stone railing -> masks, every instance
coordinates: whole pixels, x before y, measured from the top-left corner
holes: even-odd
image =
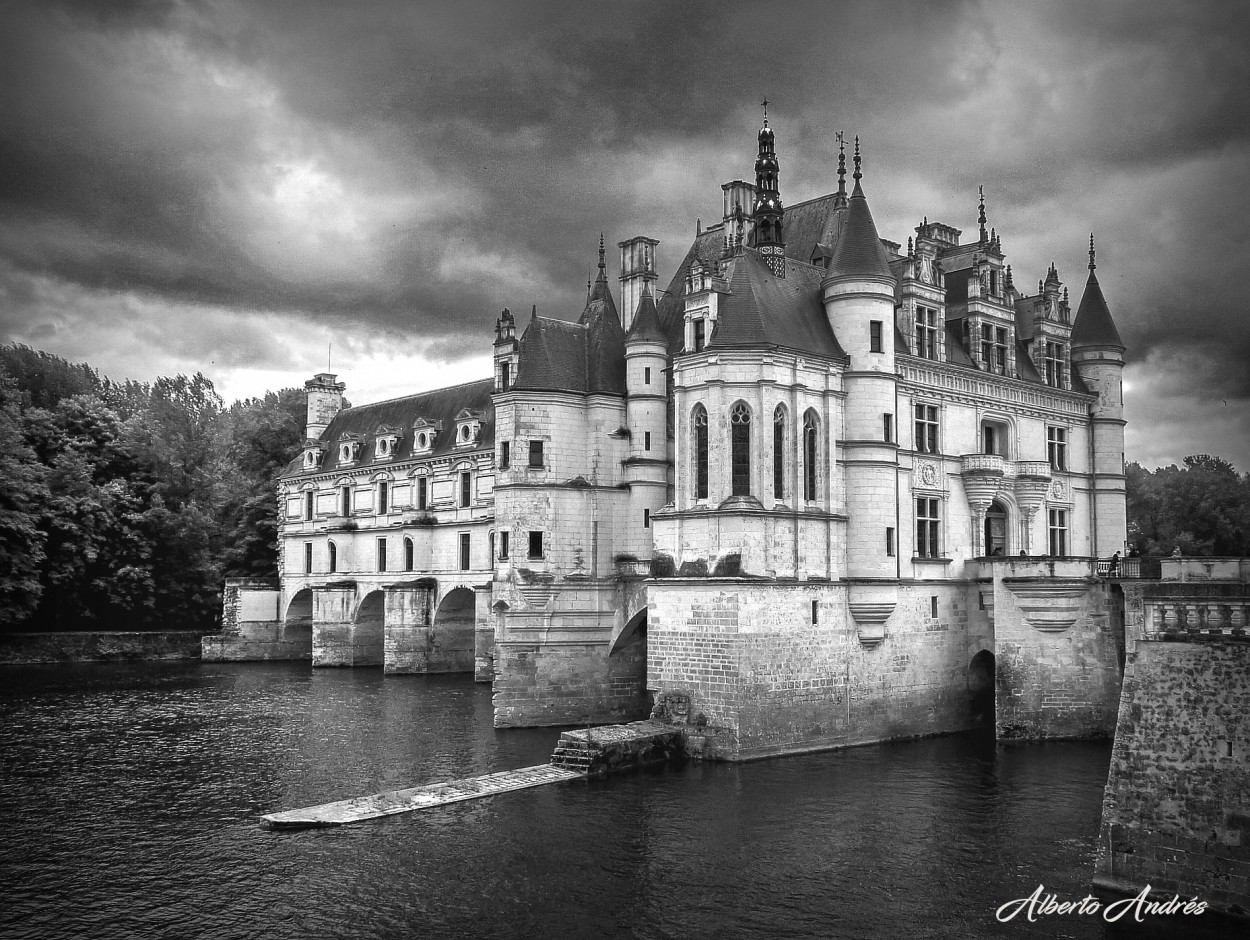
[[[967,454],[960,457],[962,475],[979,474],[1003,476],[1008,462],[1004,457],[994,454]]]

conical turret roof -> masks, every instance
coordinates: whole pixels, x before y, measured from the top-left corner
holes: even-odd
[[[636,313],[625,340],[627,344],[634,342],[647,342],[666,343],[667,339],[660,325],[657,309],[649,285],[644,287],[643,293]]]
[[[1125,348],[1111,315],[1095,273],[1091,267],[1089,278],[1079,306],[1071,336],[1072,346],[1113,346],[1121,349]]]
[[[891,277],[886,253],[879,236],[865,195],[857,182],[853,193],[849,200],[844,223],[829,265],[829,275],[837,277]]]

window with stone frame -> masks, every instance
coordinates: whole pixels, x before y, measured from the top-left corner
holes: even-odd
[[[939,336],[938,313],[936,309],[918,305],[916,316],[916,356],[935,360],[941,358],[940,353],[941,348]]]
[[[700,404],[694,411],[692,419],[693,431],[693,497],[697,500],[704,500],[708,498],[709,480],[709,435],[708,416],[705,408]]]
[[[501,470],[506,470],[510,468],[510,441],[505,440],[500,443],[499,458],[498,465]]]
[[[382,515],[388,514],[390,510],[390,485],[388,480],[378,480],[376,486],[376,510],[377,514]]]
[[[920,453],[935,454],[939,453],[939,411],[937,406],[929,404],[919,403],[915,405],[915,450]]]
[[[1067,429],[1059,426],[1047,426],[1047,451],[1049,463],[1052,469],[1063,471],[1068,470],[1067,453]]]
[[[994,374],[1007,375],[1007,330],[1003,327],[997,327],[990,324],[981,324],[981,357],[984,368]]]
[[[751,413],[747,405],[739,400],[730,409],[731,465],[731,496],[750,495],[751,490],[750,477],[751,464],[750,453]]]
[[[510,533],[508,529],[504,529],[499,532],[498,544],[499,548],[498,558],[502,561],[509,559],[509,553]]]
[[[338,487],[338,501],[339,515],[344,517],[352,515],[352,487],[348,484],[343,484]]]
[[[916,556],[922,558],[941,558],[941,534],[940,499],[931,497],[918,497],[916,501]]]
[[[875,353],[883,353],[883,321],[873,320],[870,323],[870,352]]]
[[[309,521],[314,518],[315,498],[315,491],[310,489],[303,492],[302,516],[305,521]]]
[[[416,503],[416,508],[421,511],[428,509],[429,495],[429,482],[426,476],[421,476],[416,479],[416,488],[417,492]]]
[[[459,569],[463,571],[471,570],[471,533],[459,533]]]
[[[530,440],[528,447],[528,468],[544,468],[544,442],[540,440]]]
[[[379,572],[387,572],[387,543],[385,538],[378,538],[376,541],[376,570]]]
[[[414,570],[415,564],[415,548],[413,540],[409,537],[405,537],[404,542],[404,570],[410,572]]]
[[[774,411],[773,434],[773,496],[775,500],[784,500],[785,484],[785,455],[786,433],[788,422],[788,415],[784,405],[778,405]]]
[[[304,545],[304,573],[311,574],[313,570],[313,542],[306,542]]]
[[[331,574],[337,572],[337,548],[336,543],[332,541],[328,541],[328,570]]]
[[[1065,557],[1068,553],[1068,528],[1067,511],[1063,509],[1050,508],[1048,515],[1049,555],[1056,557]]]
[[[528,558],[540,560],[544,558],[544,533],[540,530],[530,530],[528,533]]]
[[[705,319],[702,317],[697,317],[692,321],[693,333],[693,352],[698,352],[704,350],[706,343],[706,332]]]
[[[1043,366],[1043,377],[1046,385],[1058,388],[1064,387],[1063,377],[1064,373],[1064,349],[1062,344],[1047,341],[1044,345]]]
[[[804,415],[803,432],[804,467],[804,498],[808,501],[813,501],[817,499],[819,435],[819,421],[814,411],[809,409]]]
[[[470,471],[465,470],[460,472],[459,479],[459,507],[466,508],[470,506],[472,501],[472,476]]]

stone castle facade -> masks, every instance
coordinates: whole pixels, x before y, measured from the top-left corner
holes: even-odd
[[[858,140],[848,193],[845,150],[840,156],[835,193],[784,207],[774,133],[766,118],[758,136],[754,184],[737,179],[722,186],[723,218],[698,233],[666,289],[660,287],[653,238],[620,241],[620,280],[614,296],[601,239],[598,277],[577,320],[502,314],[495,329],[493,378],[346,410],[337,377],[322,373],[308,383],[308,444],[280,480],[281,583],[231,585],[220,657],[307,656],[316,665],[382,665],[389,674],[471,670],[492,684],[499,726],[609,722],[659,713],[689,725],[694,748],[732,759],[969,728],[992,716],[1002,737],[1108,735],[1114,728],[1123,658],[1122,615],[1095,562],[1124,549],[1123,346],[1097,280],[1092,237],[1088,278],[1075,311],[1053,264],[1031,293],[1020,289],[981,199],[976,234],[925,218],[902,245],[879,236],[865,192]]]

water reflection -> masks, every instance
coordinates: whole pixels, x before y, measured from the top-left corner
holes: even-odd
[[[0,862],[8,893],[0,914],[0,934],[13,937],[519,937],[1036,937],[1171,936],[1174,924],[1147,934],[1135,923],[1114,931],[1092,917],[997,925],[992,911],[1042,884],[1067,899],[1086,895],[1109,748],[1105,743],[998,747],[986,736],[970,735],[738,765],[699,764],[601,781],[544,787],[335,830],[269,834],[255,825],[258,814],[353,795],[543,762],[555,744],[556,729],[497,732],[492,726],[489,689],[458,677],[383,677],[380,671],[310,671],[305,664],[155,665],[7,669],[0,698],[0,813],[7,829]]]

